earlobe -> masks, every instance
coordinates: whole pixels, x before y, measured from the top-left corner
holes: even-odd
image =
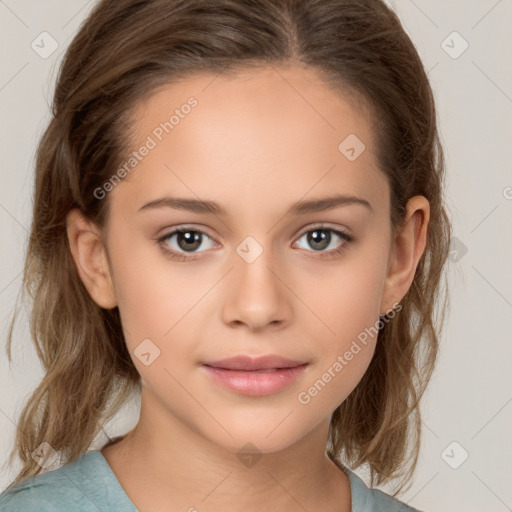
[[[67,236],[70,249],[79,277],[94,301],[102,308],[111,309],[117,305],[113,284],[107,258],[106,250],[101,237],[101,233],[98,227],[84,216],[79,210],[73,209],[67,216]]]
[[[394,304],[401,301],[409,289],[413,281],[419,261],[425,250],[427,241],[428,224],[430,217],[430,208],[428,200],[423,196],[414,196],[407,202],[407,211],[403,224],[399,227],[392,243],[387,274],[381,307],[381,314],[385,314],[390,311]]]

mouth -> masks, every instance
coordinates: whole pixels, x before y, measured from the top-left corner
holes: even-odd
[[[213,381],[225,388],[238,393],[251,396],[263,396],[276,393],[287,387],[297,380],[309,364],[308,362],[288,359],[280,356],[271,355],[262,357],[240,356],[216,361],[204,362],[202,366]]]

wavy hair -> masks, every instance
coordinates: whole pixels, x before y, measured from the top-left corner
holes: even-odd
[[[100,0],[85,20],[66,52],[59,69],[50,120],[36,151],[33,214],[23,276],[22,297],[30,296],[33,303],[30,319],[31,337],[46,373],[22,410],[9,463],[17,454],[23,465],[12,485],[42,471],[31,454],[44,441],[60,454],[65,464],[85,453],[104,424],[115,415],[125,401],[141,389],[140,377],[125,346],[118,308],[102,309],[92,300],[76,272],[66,236],[66,215],[75,207],[102,228],[108,218],[109,200],[98,200],[93,192],[115,173],[129,142],[131,116],[138,102],[170,82],[203,73],[235,72],[243,68],[298,65],[312,69],[331,87],[369,109],[375,129],[377,162],[391,187],[390,222],[394,230],[403,222],[406,202],[414,195],[424,195],[431,204],[426,248],[420,260],[412,284],[392,319],[381,326],[373,359],[359,384],[331,416],[327,453],[333,461],[355,467],[368,463],[372,486],[400,476],[407,482],[416,468],[421,438],[420,399],[432,375],[438,351],[438,338],[449,294],[445,286],[441,319],[435,315],[443,292],[441,281],[449,250],[451,225],[444,206],[443,187],[445,168],[434,98],[426,72],[415,47],[404,30],[396,13],[381,0]],[[10,363],[16,311],[10,323],[7,348]]]

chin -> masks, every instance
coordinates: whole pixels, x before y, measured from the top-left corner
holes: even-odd
[[[256,424],[254,420],[229,424],[227,420],[221,423],[227,431],[219,427],[213,433],[211,423],[207,431],[203,431],[203,435],[219,446],[238,455],[240,451],[254,451],[263,454],[269,454],[284,451],[308,435],[308,431],[304,429],[305,425],[303,421],[298,421],[293,413],[287,417],[281,413],[276,421],[267,417]]]

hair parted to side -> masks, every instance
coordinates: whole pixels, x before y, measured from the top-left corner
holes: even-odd
[[[30,321],[32,338],[46,373],[21,413],[9,463],[18,455],[23,467],[11,485],[42,471],[30,454],[44,441],[61,454],[64,464],[75,460],[87,450],[102,427],[141,386],[140,377],[131,360],[124,341],[118,308],[102,309],[90,298],[75,269],[66,236],[66,214],[76,207],[102,228],[108,219],[109,197],[99,201],[93,193],[121,166],[129,140],[130,116],[137,102],[171,81],[202,73],[234,72],[245,67],[300,65],[314,70],[331,86],[360,100],[371,112],[377,143],[378,162],[391,187],[391,224],[394,229],[402,223],[408,198],[421,194],[430,201],[430,218],[426,249],[420,260],[413,282],[393,318],[380,329],[375,354],[359,385],[332,415],[327,450],[331,458],[353,468],[368,463],[373,486],[404,475],[407,483],[416,466],[420,444],[421,420],[418,404],[434,368],[449,290],[445,288],[440,320],[436,315],[444,266],[448,255],[451,227],[443,201],[444,159],[437,124],[434,97],[421,59],[396,14],[381,0],[102,0],[96,5],[67,50],[57,80],[50,122],[37,148],[33,217],[21,291],[34,301]],[[15,313],[9,329],[7,351],[10,363]]]

